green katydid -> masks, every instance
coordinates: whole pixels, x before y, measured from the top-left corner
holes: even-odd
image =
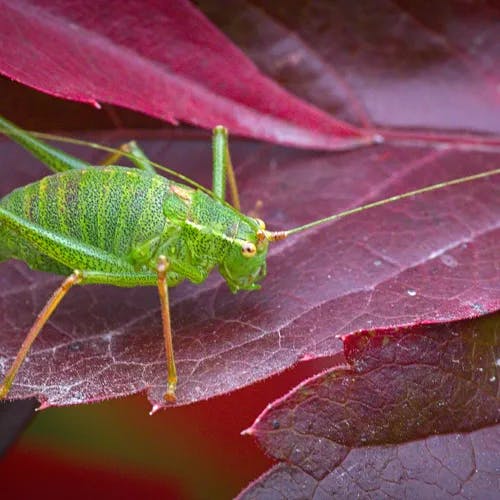
[[[291,235],[364,210],[427,192],[493,175],[500,174],[500,169],[493,170],[432,185],[355,208],[286,231],[269,231],[262,220],[242,214],[239,209],[239,197],[229,152],[227,130],[220,125],[213,130],[213,187],[210,191],[185,177],[150,161],[135,143],[129,143],[118,150],[94,144],[89,145],[113,153],[101,166],[95,167],[41,141],[38,136],[78,143],[82,141],[26,132],[0,117],[0,131],[21,145],[55,172],[34,183],[18,188],[0,200],[0,261],[12,258],[25,261],[31,268],[66,276],[65,280],[49,299],[28,333],[0,388],[0,399],[7,396],[15,377],[35,338],[70,288],[77,284],[109,284],[122,287],[157,286],[160,299],[167,368],[166,401],[174,401],[177,379],[170,322],[168,289],[187,279],[194,283],[202,283],[216,266],[233,293],[242,290],[256,290],[266,274],[266,258],[269,243],[283,239]],[[122,156],[130,157],[137,169],[113,165]],[[173,181],[155,173],[155,166],[181,179],[183,183]],[[226,183],[231,191],[233,206],[226,202]]]

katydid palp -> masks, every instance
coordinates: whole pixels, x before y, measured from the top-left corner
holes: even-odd
[[[226,128],[218,126],[213,131],[213,187],[212,192],[173,171],[168,172],[182,179],[184,183],[175,182],[155,173],[154,167],[164,168],[149,161],[135,143],[130,143],[120,150],[93,145],[97,148],[115,152],[98,168],[42,142],[31,134],[0,118],[0,131],[19,143],[56,173],[15,190],[0,200],[0,261],[11,258],[24,260],[31,268],[67,276],[51,297],[31,328],[0,388],[0,398],[7,396],[14,379],[34,340],[61,300],[73,285],[99,283],[125,287],[144,286],[157,286],[160,298],[167,363],[167,386],[165,400],[174,401],[177,380],[170,324],[168,289],[186,279],[194,283],[202,283],[214,268],[218,269],[232,291],[259,289],[258,283],[266,274],[266,259],[269,243],[354,213],[422,193],[500,173],[498,169],[429,186],[349,210],[286,231],[269,231],[260,219],[243,215],[239,210],[239,198],[229,153]],[[113,165],[121,155],[129,157],[138,168],[129,168]],[[225,202],[227,182],[230,189],[234,207]],[[80,142],[72,139],[56,138],[70,142]]]

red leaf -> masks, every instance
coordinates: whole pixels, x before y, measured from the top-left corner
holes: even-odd
[[[500,132],[498,86],[500,79],[498,60],[498,21],[500,13],[498,3],[474,1],[468,2],[443,1],[434,3],[398,1],[333,1],[328,0],[273,2],[258,0],[233,0],[225,2],[222,10],[219,0],[199,0],[202,9],[256,64],[262,71],[295,94],[342,119],[368,128],[377,126],[446,129],[456,131]]]
[[[500,439],[499,427],[477,430],[499,422],[497,387],[499,347],[497,337],[499,315],[479,320],[438,326],[417,327],[407,331],[391,331],[350,335],[345,342],[345,354],[350,367],[330,369],[308,380],[267,408],[247,432],[254,434],[270,455],[288,462],[270,470],[243,493],[242,498],[261,497],[267,491],[280,492],[285,498],[312,497],[315,490],[329,497],[339,494],[348,497],[376,495],[377,490],[396,498],[421,496],[426,498],[460,493],[467,498],[482,498],[498,488],[498,479],[494,471],[498,461],[494,443]]]
[[[303,357],[331,355],[342,346],[336,336],[356,331],[465,318],[496,310],[500,304],[498,256],[500,181],[497,176],[403,201],[353,216],[312,232],[299,234],[282,243],[274,243],[262,291],[233,295],[215,274],[204,286],[184,285],[172,291],[174,341],[180,379],[179,403],[192,402],[237,389],[290,367]],[[64,405],[116,397],[147,389],[152,402],[159,405],[165,386],[165,366],[158,301],[155,289],[123,289],[87,286],[71,292],[37,340],[11,394],[16,399],[36,395],[50,405]],[[246,212],[261,198],[263,205],[262,216],[272,228],[284,229],[349,207],[433,183],[492,168],[498,161],[495,153],[450,148],[436,151],[414,146],[387,147],[334,155],[319,155],[233,141],[233,151]],[[60,279],[27,271],[24,264],[2,264],[1,283],[0,336],[5,372],[35,316]],[[199,179],[210,178],[210,149],[208,141],[143,142],[144,147],[156,158]],[[2,187],[7,193],[15,184],[22,185],[42,174],[13,144],[3,143],[0,156],[5,165],[15,165],[15,179],[4,178]]]
[[[263,76],[249,60],[197,10],[186,0],[171,2],[120,0],[100,0],[92,2],[92,9],[86,1],[59,1],[28,0],[20,2],[0,1],[0,72],[16,80],[53,95],[100,106],[99,102],[121,105],[175,123],[179,120],[209,128],[222,123],[237,134],[305,147],[333,149],[371,142],[369,135],[324,113],[286,92],[271,80]]]

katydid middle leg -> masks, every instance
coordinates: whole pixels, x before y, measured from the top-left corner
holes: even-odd
[[[170,315],[169,297],[168,293],[167,274],[169,263],[164,255],[158,257],[157,270],[157,283],[160,300],[163,329],[167,367],[167,390],[164,396],[165,401],[176,402],[175,391],[177,383],[177,375],[175,363],[172,337]]]

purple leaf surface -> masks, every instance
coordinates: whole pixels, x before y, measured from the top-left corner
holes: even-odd
[[[304,358],[328,356],[342,349],[338,336],[353,332],[473,317],[499,309],[499,264],[500,178],[492,177],[370,210],[272,246],[267,276],[260,291],[232,295],[218,275],[214,275],[202,286],[184,285],[172,290],[172,311],[175,349],[180,379],[178,392],[179,404],[187,403],[225,393],[278,373]],[[35,395],[47,405],[63,405],[106,399],[146,390],[152,404],[160,404],[165,385],[165,366],[158,301],[155,289],[123,289],[88,286],[71,292],[37,340],[14,385],[11,397],[24,398]],[[492,151],[465,150],[461,148],[434,149],[414,146],[384,147],[333,155],[305,153],[233,140],[233,154],[246,211],[253,210],[258,199],[263,204],[258,214],[274,229],[288,228],[350,207],[437,182],[497,167],[498,155]],[[4,263],[0,275],[0,332],[2,372],[6,370],[33,320],[60,278],[28,271],[23,263]],[[204,182],[210,177],[210,149],[208,141],[149,141],[144,137],[141,143],[151,156]],[[3,180],[4,193],[45,173],[12,143],[1,143],[2,164],[13,173]]]
[[[256,64],[262,71],[296,95],[339,118],[363,127],[431,128],[452,131],[500,132],[498,87],[500,76],[498,61],[500,12],[498,2],[459,2],[448,0],[435,3],[382,0],[376,3],[368,1],[293,0],[285,2],[270,2],[259,0],[225,0],[221,9],[221,0],[198,0],[202,9]]]
[[[498,490],[498,453],[494,451],[499,442],[500,406],[498,396],[499,314],[472,321],[466,321],[437,326],[414,327],[405,331],[368,332],[346,336],[344,348],[348,366],[330,369],[308,380],[268,407],[247,432],[255,435],[268,454],[286,462],[273,468],[244,492],[241,498],[262,498],[266,492],[274,492],[269,498],[323,498],[335,496],[378,498],[382,495],[400,498],[425,497],[493,498],[492,493]]]
[[[371,142],[370,134],[338,120],[290,94],[270,79],[261,74],[254,64],[187,0],[178,0],[174,2],[119,0],[94,0],[91,9],[86,1],[23,0],[16,2],[0,1],[0,72],[15,80],[55,96],[92,104],[109,103],[127,107],[173,123],[180,121],[209,128],[221,123],[237,134],[296,146],[329,149],[343,148]]]
[[[495,500],[500,486],[498,476],[498,449],[500,445],[500,425],[465,434],[451,434],[432,437],[415,442],[394,446],[367,447],[353,450],[336,469],[322,480],[318,481],[297,466],[283,463],[275,466],[268,473],[257,480],[239,495],[237,499],[296,500],[302,499],[357,498],[369,499],[390,498],[410,499],[414,498],[465,499]]]

